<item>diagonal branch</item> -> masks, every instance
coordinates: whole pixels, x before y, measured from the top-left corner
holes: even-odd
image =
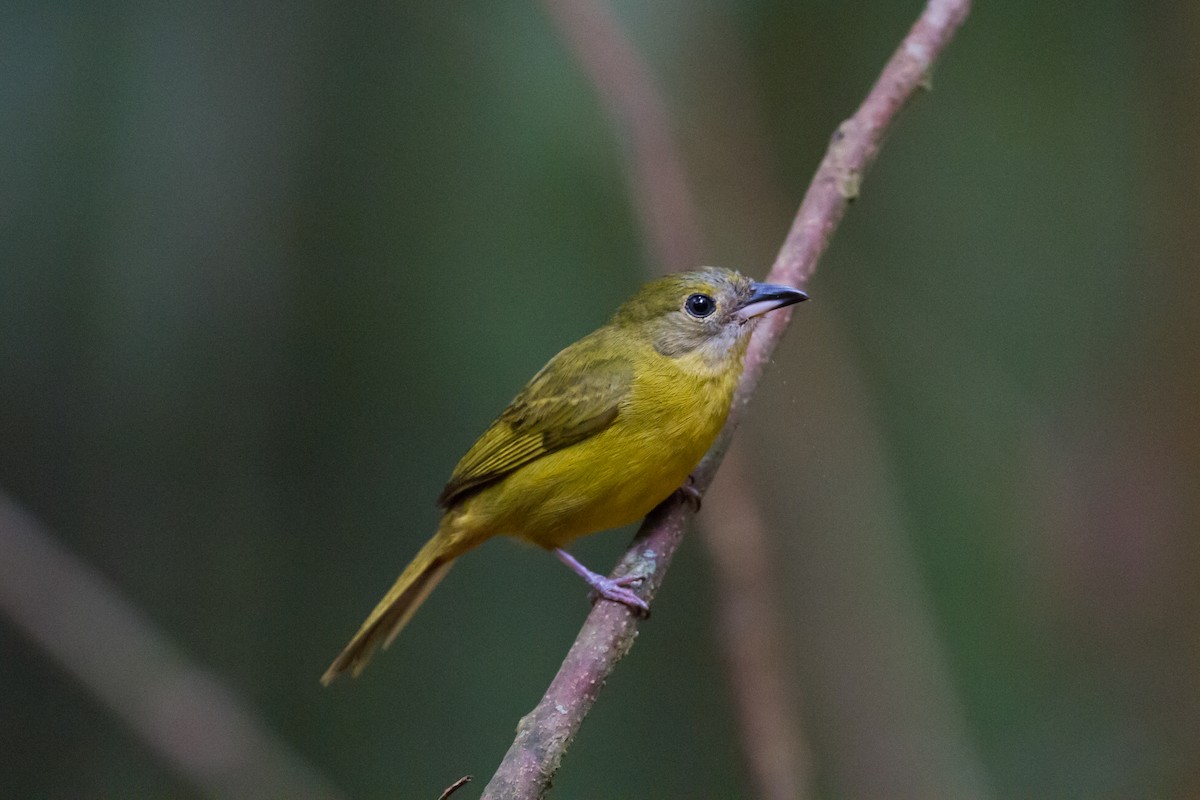
[[[909,99],[922,87],[933,64],[966,17],[970,0],[930,0],[856,113],[839,126],[809,188],[767,280],[804,287],[852,199],[857,196],[864,173],[876,157],[886,131]],[[638,622],[627,608],[604,602],[593,609],[538,706],[520,721],[516,738],[484,793],[484,798],[507,799],[543,797],[567,748],[597,697],[606,678],[632,645]],[[615,568],[614,577],[635,573],[646,577],[636,590],[645,600],[654,598],[693,512],[688,503],[672,497],[648,515],[632,545]],[[725,428],[693,474],[695,488],[707,490],[774,349],[791,319],[790,309],[780,309],[760,322],[746,354],[744,371]]]
[[[726,678],[737,714],[748,771],[758,797],[797,800],[808,795],[809,754],[785,675],[780,618],[774,600],[767,528],[758,509],[742,460],[733,453],[725,459],[722,507],[702,519],[701,534],[714,569],[717,642],[724,654]],[[683,160],[673,135],[668,105],[655,85],[649,69],[604,0],[545,0],[544,4],[596,91],[623,146],[627,182],[638,216],[650,263],[663,270],[702,263],[699,217],[685,182]]]
[[[286,745],[212,673],[188,661],[153,623],[92,568],[58,543],[29,513],[0,492],[0,610],[90,692],[126,722],[142,741],[200,793],[214,797],[281,797],[332,800],[342,795]]]

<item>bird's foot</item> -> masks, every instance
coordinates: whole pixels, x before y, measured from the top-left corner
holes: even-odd
[[[564,564],[583,579],[594,590],[591,594],[593,602],[599,599],[604,599],[625,605],[640,617],[648,617],[650,611],[648,603],[627,587],[643,580],[641,575],[626,575],[619,578],[608,578],[590,570],[563,549],[557,547],[553,552]]]
[[[598,576],[599,580],[595,583],[591,584],[593,589],[590,596],[593,603],[600,599],[604,599],[620,603],[627,606],[636,614],[644,618],[649,616],[650,611],[649,604],[626,586],[630,584],[639,582],[643,579],[639,576],[628,575],[618,579],[611,579]]]
[[[675,491],[684,500],[693,506],[693,510],[698,513],[701,509],[702,505],[702,493],[695,485],[695,480],[690,474],[685,483]]]

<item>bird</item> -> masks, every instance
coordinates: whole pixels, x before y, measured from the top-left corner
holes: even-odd
[[[589,570],[564,548],[580,536],[633,523],[688,483],[690,473],[711,446],[728,415],[752,330],[762,315],[807,299],[807,293],[789,286],[756,282],[731,269],[707,267],[667,275],[644,285],[614,313],[608,323],[557,353],[525,386],[459,461],[437,500],[444,512],[434,536],[423,546],[320,679],[326,685],[345,672],[358,676],[378,647],[387,647],[459,557],[494,536],[505,535],[548,549],[592,588],[596,598],[624,604],[639,614],[648,611],[647,603],[629,588],[639,577],[611,579]]]

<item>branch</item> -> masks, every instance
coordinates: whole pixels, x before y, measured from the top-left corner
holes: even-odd
[[[770,562],[768,536],[741,459],[726,458],[721,505],[717,514],[704,517],[701,533],[714,568],[717,642],[724,655],[726,677],[737,713],[741,744],[758,797],[797,800],[807,795],[809,755],[785,676],[782,627],[773,597],[774,582]],[[661,270],[700,264],[702,247],[697,212],[685,182],[683,160],[673,136],[668,106],[652,80],[651,73],[603,0],[545,0],[544,4],[606,108],[611,124],[623,141],[625,172],[651,262]]]
[[[852,198],[857,196],[863,175],[875,158],[887,130],[903,106],[925,82],[933,64],[967,15],[970,0],[931,0],[855,114],[839,126],[809,188],[767,280],[804,287]],[[567,748],[597,697],[603,682],[632,645],[638,622],[629,609],[609,602],[594,606],[570,651],[537,707],[521,720],[513,743],[483,795],[496,800],[544,796]],[[656,593],[693,512],[686,501],[672,497],[651,512],[613,573],[617,577],[633,573],[644,576],[637,593],[649,602]],[[708,488],[767,363],[792,316],[787,308],[769,314],[758,326],[747,351],[744,370],[726,426],[693,474],[694,486],[702,492]]]
[[[100,700],[125,721],[144,742],[202,794],[213,797],[244,797],[335,798],[341,796],[245,708],[213,674],[187,661],[160,630],[100,575],[61,545],[29,514],[0,492],[0,610]]]

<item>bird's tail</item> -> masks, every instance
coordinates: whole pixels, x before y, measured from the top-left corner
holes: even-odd
[[[450,538],[439,532],[423,547],[371,613],[355,635],[322,676],[321,683],[327,685],[344,672],[349,671],[356,677],[362,670],[378,647],[387,647],[411,618],[417,609],[446,574],[454,561],[465,549],[453,545]]]

